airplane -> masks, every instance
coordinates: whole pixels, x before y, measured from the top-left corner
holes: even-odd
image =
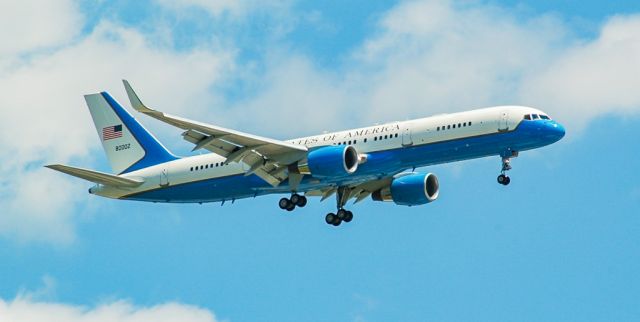
[[[353,221],[353,213],[344,207],[352,199],[357,203],[369,197],[376,201],[392,202],[397,205],[412,206],[427,204],[438,199],[440,183],[435,173],[415,172],[416,168],[483,157],[499,156],[502,164],[497,183],[507,186],[511,180],[507,173],[511,168],[510,160],[521,152],[542,147],[559,141],[565,134],[565,128],[539,109],[522,106],[500,106],[384,124],[287,140],[276,140],[166,114],[145,106],[127,80],[122,80],[132,107],[136,111],[183,130],[182,137],[194,145],[193,152],[203,149],[212,152],[183,158],[176,156],[165,147],[107,92],[85,95],[87,105],[114,174],[57,164],[46,167],[95,183],[89,190],[90,194],[116,199],[171,203],[233,202],[240,199],[272,194],[288,194],[277,203],[281,209],[288,211],[304,207],[308,197],[319,197],[322,201],[335,194],[337,211],[326,214],[325,223],[335,226]]]

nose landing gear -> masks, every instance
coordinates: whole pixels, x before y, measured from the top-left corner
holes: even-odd
[[[510,184],[509,183],[511,182],[510,177],[505,173],[513,168],[511,166],[510,163],[510,159],[513,157],[517,157],[519,152],[510,150],[500,155],[502,156],[502,164],[501,173],[497,178],[497,182],[505,186]]]

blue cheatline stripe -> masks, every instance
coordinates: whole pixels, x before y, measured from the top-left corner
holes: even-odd
[[[116,101],[106,92],[102,92],[101,94],[141,146],[144,150],[145,154],[142,159],[139,160],[119,174],[127,173],[162,163],[180,159],[170,152],[149,132],[139,123]]]

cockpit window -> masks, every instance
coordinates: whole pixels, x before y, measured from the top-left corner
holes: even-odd
[[[532,114],[532,119],[534,120],[539,119],[539,118],[538,114]]]
[[[524,119],[527,120],[531,120],[531,116],[532,115],[528,114],[524,116]]]
[[[546,115],[542,115],[541,113],[540,118],[544,120],[549,120],[550,118]]]

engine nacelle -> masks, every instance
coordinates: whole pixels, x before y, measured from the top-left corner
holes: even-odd
[[[356,150],[353,146],[327,146],[312,150],[308,154],[306,159],[299,162],[295,170],[302,174],[310,174],[316,177],[338,177],[352,174],[357,170],[359,162],[359,156]]]
[[[437,176],[431,173],[426,174],[422,173],[411,173],[395,177],[390,185],[372,193],[372,199],[376,201],[392,201],[396,204],[410,206],[426,204],[436,200],[439,194],[439,184]]]

